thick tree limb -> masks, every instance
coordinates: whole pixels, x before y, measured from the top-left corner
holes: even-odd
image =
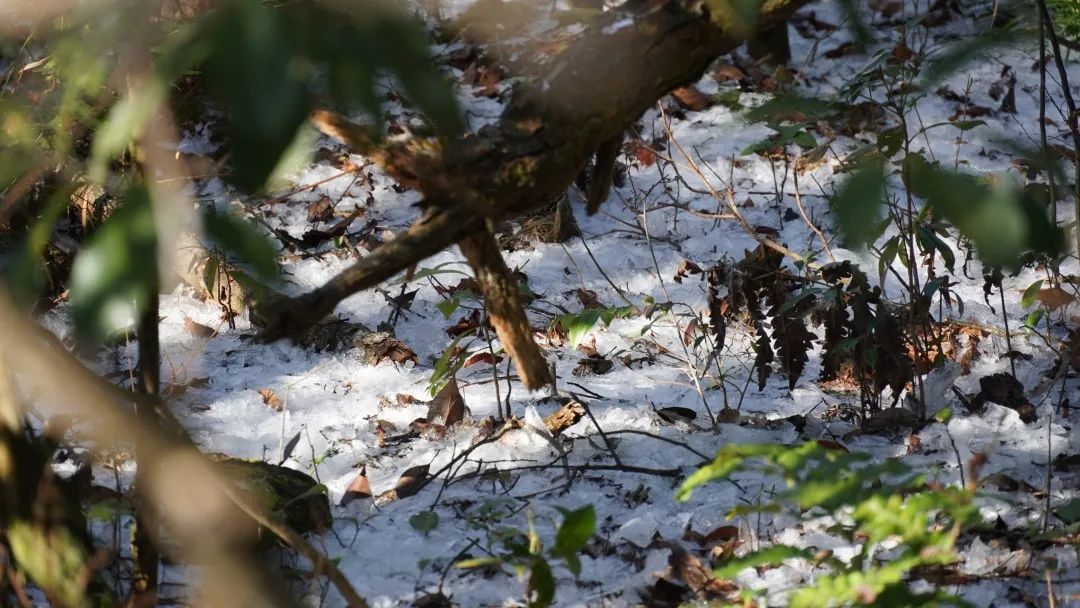
[[[514,361],[521,379],[527,389],[534,390],[551,384],[552,380],[548,364],[533,338],[533,332],[521,304],[518,286],[503,259],[493,234],[488,227],[474,232],[459,241],[458,245],[472,268],[483,293],[489,318],[503,346]]]
[[[373,285],[446,248],[490,220],[512,218],[552,203],[565,190],[592,154],[606,141],[612,140],[664,94],[697,80],[715,58],[739,45],[750,32],[728,13],[724,0],[670,0],[666,2],[630,2],[627,9],[605,13],[589,31],[541,69],[541,73],[520,85],[499,123],[452,140],[418,137],[405,141],[397,137],[377,145],[362,129],[327,113],[315,116],[319,127],[377,161],[394,177],[421,192],[430,204],[427,216],[403,236],[379,249],[320,288],[301,297],[276,303],[268,320],[274,336],[295,335],[327,314],[345,297]],[[764,0],[756,27],[768,28],[782,22],[809,0]]]

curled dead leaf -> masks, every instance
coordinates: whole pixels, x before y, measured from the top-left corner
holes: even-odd
[[[575,401],[570,401],[564,405],[558,410],[544,419],[544,423],[549,431],[553,436],[557,436],[577,423],[586,413],[585,407],[579,402]]]
[[[370,483],[366,473],[366,465],[363,465],[359,474],[350,484],[338,505],[344,507],[356,500],[372,498],[372,493]]]
[[[272,389],[266,388],[258,391],[258,394],[261,396],[263,403],[275,411],[278,412],[282,411],[283,407],[283,402]]]

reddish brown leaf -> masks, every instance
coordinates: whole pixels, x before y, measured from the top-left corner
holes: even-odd
[[[278,412],[282,411],[283,407],[283,403],[273,390],[266,388],[258,391],[258,394],[262,397],[263,403],[275,411]]]
[[[655,150],[651,146],[640,140],[632,140],[625,145],[629,154],[634,157],[638,164],[645,167],[655,164],[657,158]]]
[[[359,474],[350,484],[338,505],[344,507],[355,500],[371,498],[372,494],[370,482],[366,474],[366,465],[363,465]]]
[[[700,111],[708,108],[711,103],[709,98],[693,86],[687,86],[673,90],[672,95],[679,105],[685,109],[691,111]]]
[[[684,345],[689,346],[695,342],[699,324],[698,318],[693,318],[683,330],[682,339]]]
[[[475,310],[467,316],[462,317],[459,321],[447,329],[446,332],[449,336],[457,337],[474,330],[480,326],[480,312]]]
[[[484,363],[484,364],[495,365],[504,359],[489,352],[478,352],[468,357],[463,364],[463,368],[467,368],[473,365]]]
[[[715,529],[703,537],[699,542],[702,547],[706,547],[715,544],[739,538],[739,527],[731,525],[724,525]]]

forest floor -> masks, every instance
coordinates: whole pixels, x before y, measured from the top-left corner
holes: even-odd
[[[793,389],[780,372],[758,391],[753,364],[753,329],[733,324],[717,364],[705,345],[683,340],[694,316],[708,315],[702,274],[679,275],[685,260],[703,268],[740,259],[759,244],[727,214],[729,187],[738,210],[757,231],[818,263],[831,261],[811,223],[829,237],[832,257],[856,262],[877,282],[876,257],[841,247],[827,198],[844,177],[835,171],[851,152],[873,139],[871,128],[813,124],[820,159],[791,144],[785,156],[743,154],[774,131],[748,120],[745,111],[772,98],[767,81],[742,52],[726,57],[694,86],[702,99],[664,101],[648,111],[624,161],[626,176],[597,215],[586,217],[578,194],[570,196],[584,238],[548,245],[527,235],[511,240],[505,256],[537,297],[528,308],[536,328],[547,330],[558,315],[651,302],[675,304],[649,317],[618,314],[569,336],[537,335],[554,364],[561,396],[574,396],[591,409],[554,440],[541,420],[561,406],[548,394],[528,394],[491,352],[482,332],[463,335],[456,345],[475,358],[455,373],[469,413],[460,425],[421,427],[439,359],[481,302],[467,297],[447,316],[449,293],[469,269],[456,249],[427,259],[406,282],[399,279],[347,299],[336,310],[346,320],[394,333],[400,353],[372,364],[357,350],[319,352],[286,342],[262,345],[244,315],[230,328],[218,306],[181,287],[161,299],[164,378],[172,391],[172,410],[204,451],[286,464],[314,476],[327,488],[335,516],[333,531],[314,539],[375,607],[449,600],[457,606],[522,606],[524,583],[511,573],[458,569],[452,563],[495,549],[501,529],[531,526],[550,544],[560,510],[593,505],[598,532],[583,554],[580,577],[556,567],[556,606],[634,606],[667,571],[673,543],[704,557],[698,539],[726,526],[735,526],[736,553],[777,542],[830,550],[839,559],[855,551],[847,542],[830,534],[828,517],[808,522],[781,513],[727,518],[732,508],[765,500],[779,482],[754,474],[700,488],[688,502],[675,501],[674,491],[687,476],[727,443],[797,443],[818,437],[842,443],[848,450],[895,458],[924,470],[932,481],[958,485],[974,454],[982,454],[980,513],[1002,531],[997,537],[961,537],[962,558],[950,586],[975,606],[1048,606],[1051,588],[1059,599],[1080,595],[1080,564],[1068,543],[1037,544],[1023,540],[1047,521],[1051,530],[1065,527],[1054,513],[1080,496],[1080,438],[1062,401],[1077,403],[1078,380],[1047,378],[1058,352],[1048,344],[1046,330],[1025,328],[1024,289],[1046,275],[1031,268],[1003,279],[1004,311],[1009,319],[1012,364],[1038,419],[1024,423],[1016,411],[992,403],[977,414],[960,407],[952,385],[968,396],[979,392],[979,379],[1012,368],[998,292],[984,300],[983,268],[976,258],[949,272],[937,257],[939,276],[950,276],[955,300],[934,316],[962,328],[966,359],[929,374],[927,401],[954,408],[946,423],[857,433],[858,396],[818,382],[822,363],[817,345]],[[312,251],[285,256],[286,292],[303,293],[322,283],[418,217],[417,200],[358,155],[348,155],[334,141],[318,140],[313,162],[293,175],[281,196],[246,204],[269,225],[300,239],[357,211],[344,236]],[[1021,176],[1015,162],[1015,144],[1038,145],[1039,77],[1033,40],[986,52],[925,96],[907,118],[923,126],[957,119],[982,121],[969,129],[932,128],[913,143],[930,157],[983,176]],[[879,42],[864,51],[853,48],[836,2],[819,2],[799,11],[791,28],[793,89],[803,96],[830,100],[880,53],[893,52],[904,16],[928,13],[922,1],[875,13],[871,28]],[[764,604],[783,605],[787,594],[814,576],[805,561],[741,573],[733,581],[742,589],[759,590]],[[375,496],[398,485],[404,471],[426,465],[431,473],[455,462],[417,494],[375,505],[371,499],[341,500],[363,471]],[[461,86],[461,101],[474,128],[497,116],[508,84],[480,82]],[[933,50],[958,36],[987,28],[987,19],[948,13],[941,24],[917,27],[912,35]],[[1077,324],[1075,294],[1050,305],[1049,344],[1057,344]],[[1055,71],[1049,70],[1051,144],[1070,145]],[[193,156],[215,151],[212,127],[190,129],[180,150]],[[523,421],[476,448],[502,403]],[[198,199],[225,207],[235,196],[217,178],[198,183]],[[104,353],[96,363],[104,373],[130,369],[134,346]],[[308,602],[337,606],[337,592],[312,585]],[[884,295],[903,301],[907,292],[887,273]],[[1015,77],[1015,108],[1002,108],[1002,87]],[[198,568],[166,570],[166,580],[180,583]],[[739,412],[710,429],[709,416],[730,408]],[[1074,221],[1070,204],[1058,205],[1060,225]],[[454,44],[435,48],[445,61],[462,49]],[[1062,266],[1064,275],[1080,275],[1075,256]],[[1080,62],[1067,62],[1072,83],[1080,82]],[[679,147],[703,169],[695,175]],[[65,332],[61,310],[49,322]],[[459,82],[478,77],[452,70]]]

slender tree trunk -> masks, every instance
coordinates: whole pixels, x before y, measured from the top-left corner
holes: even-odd
[[[147,490],[149,475],[148,449],[145,436],[138,436],[136,440],[136,456],[137,466],[135,478],[136,510],[136,520],[132,534],[131,548],[133,563],[132,592],[128,602],[129,608],[145,608],[157,605],[159,555],[154,543],[151,527],[156,519],[152,513],[148,513],[150,502],[141,496]],[[149,395],[157,395],[160,391],[159,295],[156,280],[149,291],[147,304],[138,328],[138,341],[139,391]],[[144,424],[157,426],[157,415],[150,406],[138,405],[136,414]]]

